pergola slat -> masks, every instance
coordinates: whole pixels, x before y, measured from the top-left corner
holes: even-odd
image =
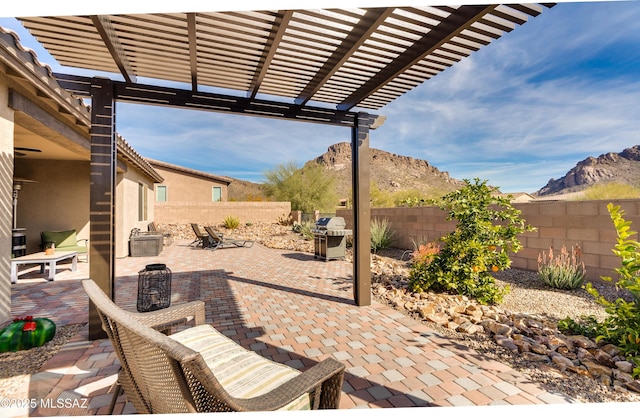
[[[185,82],[185,70],[194,91],[203,86],[240,89],[239,94],[252,98],[261,93],[278,95],[294,103],[325,102],[343,109],[350,109],[364,103],[376,109],[401,95],[523,23],[553,4],[509,4],[486,6],[441,6],[340,9],[243,11],[206,13],[202,12],[103,16],[72,16],[23,18],[23,23],[62,64],[120,73],[128,80],[137,77],[163,78],[159,66],[167,64],[166,80]],[[384,92],[385,100],[366,100],[376,97],[378,91]],[[332,93],[337,85],[345,90],[340,94]],[[408,81],[403,72],[411,71],[417,66]],[[393,90],[384,86],[398,80]]]

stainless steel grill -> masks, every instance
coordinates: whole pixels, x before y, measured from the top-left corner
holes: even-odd
[[[352,230],[345,229],[346,223],[343,217],[324,217],[318,219],[312,231],[314,235],[314,258],[321,258],[327,261],[331,259],[344,259],[346,252],[346,237],[352,234]]]

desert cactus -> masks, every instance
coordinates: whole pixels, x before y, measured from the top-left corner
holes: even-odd
[[[55,323],[49,319],[45,318],[33,318],[31,315],[23,318],[17,318],[9,325],[0,331],[0,352],[26,350],[43,345],[54,337],[56,330]]]

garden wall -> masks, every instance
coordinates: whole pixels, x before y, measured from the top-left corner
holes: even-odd
[[[616,239],[616,232],[606,207],[609,201],[538,201],[540,202],[514,203],[514,207],[522,211],[522,217],[538,230],[521,234],[520,239],[524,248],[512,257],[512,267],[533,271],[537,271],[537,258],[540,253],[549,249],[560,250],[563,245],[569,248],[576,244],[581,247],[587,271],[587,278],[596,279],[603,275],[616,277],[613,269],[620,266],[620,260],[612,252]],[[371,213],[372,218],[387,218],[395,235],[395,247],[413,249],[415,243],[436,241],[454,229],[454,223],[445,220],[445,212],[436,207],[419,207],[415,208],[372,208]],[[634,232],[640,230],[640,200],[613,200],[614,205],[619,205],[625,212],[624,219],[632,222],[631,228]],[[348,210],[338,210],[337,216],[344,217],[349,228],[352,228],[352,212]]]
[[[291,211],[291,202],[185,202],[181,203],[165,202],[155,202],[155,221],[164,224],[183,224],[196,223],[213,225],[222,223],[225,217],[232,216],[238,217],[241,223],[254,222],[275,222],[279,218],[288,216]]]

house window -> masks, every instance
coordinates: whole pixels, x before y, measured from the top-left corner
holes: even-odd
[[[138,220],[143,221],[147,220],[147,198],[146,187],[143,183],[139,183],[138,192]]]
[[[223,199],[221,198],[222,192],[222,188],[220,187],[212,187],[212,201],[215,202],[219,202]]]
[[[167,200],[167,186],[162,185],[158,185],[157,187],[156,185],[156,201],[159,202],[166,202]]]

